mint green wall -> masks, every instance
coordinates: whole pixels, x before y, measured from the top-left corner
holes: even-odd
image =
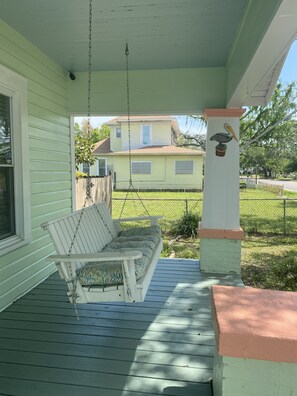
[[[233,239],[224,239],[204,238],[200,238],[200,264],[201,272],[206,273],[236,274],[240,275],[241,271],[241,241]]]
[[[214,396],[278,396],[293,396],[297,394],[297,364],[250,359],[243,359],[223,356],[219,356],[216,352],[214,362],[213,387]]]
[[[71,187],[69,119],[67,115],[66,80],[66,73],[26,40],[1,21],[0,22],[0,63],[28,79],[28,98],[29,172],[30,194],[32,225],[32,242],[24,247],[0,257],[0,310],[31,288],[55,270],[54,266],[43,259],[53,251],[46,233],[40,228],[40,224],[49,219],[62,215],[71,210]]]
[[[225,107],[225,68],[179,69],[159,70],[146,70],[130,71],[130,106],[131,114],[196,114],[203,111],[207,107]],[[107,72],[92,72],[92,114],[97,115],[104,115],[109,114],[119,115],[127,113],[126,94],[126,77],[125,72],[117,71]],[[87,113],[87,73],[77,73],[75,81],[68,80],[68,97],[70,113],[78,115]]]

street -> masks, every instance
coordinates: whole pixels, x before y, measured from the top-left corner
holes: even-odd
[[[297,192],[297,181],[289,181],[279,180],[263,179],[259,179],[258,181],[263,183],[271,185],[275,185],[284,186],[284,190],[295,192]]]

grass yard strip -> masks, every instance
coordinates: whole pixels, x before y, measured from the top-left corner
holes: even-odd
[[[242,278],[245,285],[253,287],[289,291],[297,291],[297,251],[296,236],[289,237],[270,235],[268,236],[246,236],[242,246]]]

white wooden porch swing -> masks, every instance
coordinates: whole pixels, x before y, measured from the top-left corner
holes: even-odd
[[[150,216],[148,211],[132,184],[130,122],[129,75],[128,59],[129,51],[127,44],[125,51],[126,61],[128,133],[129,143],[129,159],[130,175],[129,186],[119,219],[113,220],[104,202],[95,204],[91,196],[90,171],[87,180],[86,197],[82,209],[57,219],[42,224],[41,227],[49,233],[57,254],[49,256],[48,259],[56,263],[61,278],[65,280],[69,290],[67,294],[71,303],[88,303],[117,301],[132,302],[143,302],[162,249],[161,231],[157,220],[162,216]],[[122,218],[123,210],[130,192],[135,192],[147,216],[131,218]],[[89,0],[89,56],[88,79],[88,137],[90,138],[91,90],[92,24],[92,0]],[[137,221],[149,221],[150,225],[145,227],[139,226],[122,230],[120,222]],[[91,206],[87,207],[88,200],[92,202]]]

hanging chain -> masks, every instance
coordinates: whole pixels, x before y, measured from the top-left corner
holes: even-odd
[[[88,124],[87,128],[88,128],[87,132],[88,136],[87,138],[88,146],[88,155],[89,159],[88,168],[88,173],[86,189],[86,196],[87,198],[91,198],[91,188],[93,187],[91,183],[90,172],[91,162],[90,164],[91,148],[91,124],[90,120],[91,116],[91,82],[92,60],[92,15],[93,17],[92,8],[92,0],[89,0],[89,30],[88,57],[88,104],[87,102],[88,109],[87,107],[88,115]]]
[[[125,197],[119,218],[121,218],[128,198],[129,192],[132,190],[136,195],[138,199],[141,203],[144,210],[147,215],[150,216],[148,210],[141,199],[138,193],[135,189],[133,185],[132,174],[132,164],[131,141],[131,132],[130,109],[130,95],[129,72],[129,50],[128,43],[126,43],[125,51],[126,61],[126,88],[127,108],[127,112],[128,134],[128,139],[129,161],[129,187]]]
[[[89,0],[89,25],[88,48],[88,89],[87,93],[88,95],[87,106],[88,116],[87,131],[88,153],[89,158],[91,154],[90,138],[91,130],[90,122],[91,112],[91,80],[92,58],[92,0]],[[90,161],[88,164],[88,174],[86,182],[86,195],[82,209],[76,227],[67,255],[69,256],[71,253],[79,230],[81,221],[88,201],[89,200],[93,201],[91,195],[91,189],[93,186],[91,182],[90,173]]]
[[[125,53],[126,59],[126,86],[127,104],[127,108],[128,128],[128,137],[129,157],[129,188],[133,186],[132,179],[132,165],[131,144],[131,135],[130,114],[130,101],[129,72],[129,62],[128,58],[129,56],[129,52],[128,43],[126,43]]]

